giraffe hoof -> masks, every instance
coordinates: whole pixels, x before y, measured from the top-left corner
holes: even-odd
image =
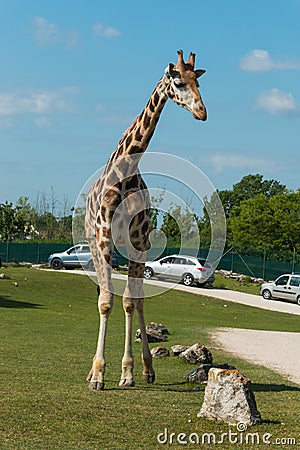
[[[121,379],[119,383],[119,386],[122,387],[132,387],[136,384],[135,383],[133,379]]]
[[[92,390],[104,390],[104,382],[100,382],[96,381],[98,382],[89,382],[89,389]]]
[[[148,373],[143,375],[144,381],[149,384],[153,384],[155,380],[155,372],[151,373]]]

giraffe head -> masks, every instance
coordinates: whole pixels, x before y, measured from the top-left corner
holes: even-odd
[[[198,78],[205,73],[205,70],[198,69],[194,70],[195,58],[195,54],[191,52],[188,60],[184,63],[182,49],[178,53],[178,60],[175,65],[171,63],[169,65],[166,69],[165,73],[169,81],[168,95],[175,103],[191,112],[195,119],[206,121],[207,117],[206,109],[201,97],[201,95],[198,89],[199,87]]]

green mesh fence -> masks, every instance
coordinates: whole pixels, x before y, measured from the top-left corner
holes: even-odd
[[[266,252],[259,256],[253,256],[240,253],[233,249],[226,251],[219,263],[218,268],[235,272],[267,280],[274,279],[283,273],[300,272],[300,255],[294,254],[290,254],[286,255],[286,260],[280,260],[272,259]],[[11,242],[7,243],[0,243],[0,256],[2,263],[20,262],[39,263],[46,263],[50,254],[56,252],[61,252],[69,248],[71,244],[33,243],[18,243]],[[167,247],[159,257],[163,257],[168,255],[180,253],[187,255],[196,255],[196,249],[187,248]],[[119,251],[117,251],[120,266],[127,264],[127,255],[124,247],[119,247]],[[147,259],[151,260],[155,259],[158,254],[157,249],[153,249],[148,252]],[[198,257],[206,257],[208,253],[208,249],[202,248],[198,253]]]
[[[50,254],[56,252],[61,252],[65,250],[71,246],[67,244],[38,243],[9,243],[0,243],[0,257],[3,263],[20,262],[39,263],[43,263],[47,262]]]

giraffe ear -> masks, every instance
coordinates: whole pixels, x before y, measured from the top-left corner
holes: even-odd
[[[174,69],[175,65],[172,63],[170,63],[165,70],[166,75],[173,78],[180,77],[180,73],[176,70]]]
[[[196,71],[195,69],[196,78],[198,78],[202,76],[206,71],[207,70],[198,69]]]

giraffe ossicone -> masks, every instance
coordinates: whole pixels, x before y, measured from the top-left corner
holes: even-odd
[[[97,278],[100,289],[98,300],[100,323],[97,347],[91,370],[87,378],[91,389],[100,390],[104,389],[105,361],[105,344],[108,320],[113,306],[113,298],[111,258],[115,240],[123,238],[128,254],[128,277],[123,296],[123,306],[126,324],[125,337],[125,347],[122,363],[120,386],[134,386],[132,344],[132,319],[134,311],[137,310],[142,340],[143,375],[146,382],[153,383],[155,379],[155,373],[152,364],[152,359],[147,340],[143,308],[144,297],[143,286],[143,277],[146,254],[148,248],[150,201],[147,187],[140,174],[138,164],[152,137],[164,106],[168,99],[191,112],[195,119],[205,121],[207,117],[206,109],[200,94],[198,79],[206,71],[194,69],[195,56],[192,52],[185,63],[180,49],[176,64],[170,63],[155,88],[145,108],[124,134],[116,149],[112,154],[102,175],[93,185],[88,195],[86,205],[85,230],[93,258]]]

